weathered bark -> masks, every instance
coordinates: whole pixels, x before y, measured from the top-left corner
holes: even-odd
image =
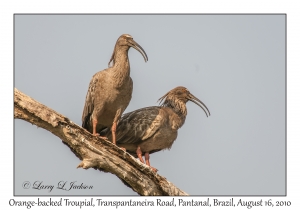
[[[90,133],[81,127],[75,124],[67,118],[33,99],[21,92],[15,88],[14,95],[14,118],[24,120],[43,128],[49,131],[60,138],[73,152],[82,162],[76,167],[81,167],[85,169],[92,168],[107,172],[114,174],[124,182],[128,186],[141,195],[168,195],[172,196],[181,195],[188,195],[163,177],[152,171],[149,167],[138,160],[115,145],[108,141],[99,137],[95,137]]]

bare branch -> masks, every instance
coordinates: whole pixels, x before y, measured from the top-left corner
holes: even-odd
[[[82,162],[76,167],[85,169],[92,168],[107,172],[114,174],[119,178],[128,186],[141,195],[168,195],[172,196],[181,195],[189,195],[158,174],[153,172],[150,167],[142,163],[132,156],[110,142],[99,137],[95,137],[87,131],[74,123],[67,118],[26,95],[15,88],[14,103],[14,118],[24,120],[43,128],[49,131],[60,138],[73,152]]]

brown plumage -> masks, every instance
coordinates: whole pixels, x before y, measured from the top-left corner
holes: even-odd
[[[188,101],[192,101],[203,109],[207,117],[211,114],[203,102],[194,96],[184,87],[176,87],[159,99],[161,106],[153,106],[140,109],[124,114],[120,121],[116,132],[117,140],[117,145],[126,149],[127,152],[140,159],[140,161],[144,163],[142,156],[145,155],[146,164],[156,171],[156,169],[150,166],[149,158],[149,154],[165,149],[170,149],[172,145],[177,137],[177,131],[184,123],[186,118],[187,112],[186,104]],[[104,129],[101,134],[107,136],[110,141],[111,139],[110,129]]]
[[[115,137],[115,132],[118,120],[130,102],[132,94],[133,83],[130,74],[130,68],[128,56],[128,51],[130,47],[132,47],[139,51],[143,56],[146,62],[148,59],[147,55],[141,46],[133,40],[131,36],[127,34],[123,34],[118,39],[115,45],[113,53],[109,63],[112,63],[112,66],[95,74],[90,81],[82,116],[82,126],[94,135],[99,135],[99,132],[106,127],[111,128],[114,143],[116,142]]]

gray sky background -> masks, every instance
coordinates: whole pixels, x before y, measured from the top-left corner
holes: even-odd
[[[133,97],[125,112],[148,106],[157,105],[156,101],[169,90],[177,86],[185,86],[209,108],[211,115],[208,119],[202,109],[191,102],[187,103],[188,113],[186,121],[170,151],[166,150],[151,155],[151,164],[158,169],[159,173],[177,186],[191,195],[285,195],[285,190],[285,15],[15,15],[15,87],[21,91],[47,106],[66,116],[81,126],[81,117],[88,85],[92,76],[97,72],[106,68],[117,39],[121,34],[128,33],[143,47],[150,59],[146,64],[140,53],[133,49],[129,50],[131,74],[134,84]],[[137,195],[112,174],[100,172],[93,169],[85,170],[76,168],[80,161],[61,140],[47,131],[20,120],[15,120],[15,195]],[[54,189],[51,193],[46,190],[22,189],[23,181],[43,181],[43,185],[55,185],[62,180],[79,184],[94,185],[93,190],[79,190],[65,191]]]

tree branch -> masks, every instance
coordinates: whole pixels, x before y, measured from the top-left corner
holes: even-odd
[[[73,152],[82,162],[76,167],[85,169],[92,168],[102,171],[109,172],[116,175],[125,184],[141,195],[168,195],[172,196],[181,195],[189,195],[158,174],[153,172],[150,167],[142,163],[132,156],[110,142],[99,137],[95,137],[90,133],[67,118],[26,95],[15,88],[14,95],[14,118],[24,120],[43,128],[49,131],[60,138]]]

